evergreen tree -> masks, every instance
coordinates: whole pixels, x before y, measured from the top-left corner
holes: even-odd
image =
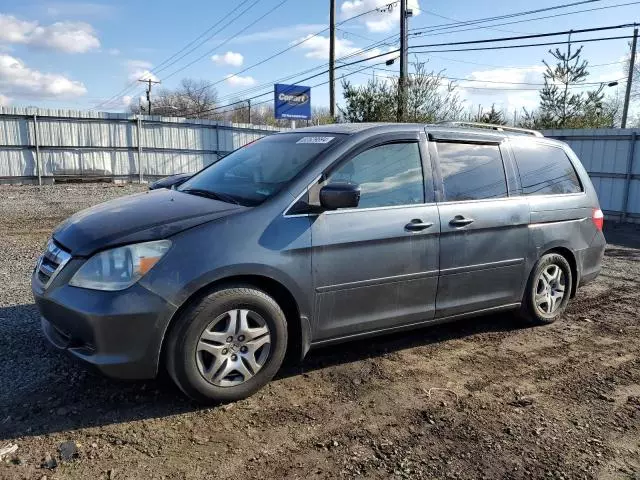
[[[441,72],[427,71],[424,62],[414,63],[414,72],[409,76],[407,84],[407,107],[404,120],[411,122],[429,123],[444,120],[453,120],[459,118],[462,110],[462,103],[456,91],[456,84],[446,82]],[[354,86],[349,82],[343,80],[342,86],[345,105],[340,108],[342,120],[348,122],[395,122],[397,118],[397,112],[399,101],[399,84],[398,77],[380,78],[371,80],[364,86]]]
[[[477,114],[472,118],[472,121],[480,123],[484,123],[498,125],[506,125],[506,119],[505,121],[504,111],[495,109],[495,104],[492,104],[491,109],[487,112],[483,112],[481,107]]]
[[[613,125],[617,107],[606,101],[603,94],[604,84],[591,91],[579,91],[574,88],[584,84],[589,74],[587,61],[581,58],[582,46],[574,51],[570,42],[564,52],[557,48],[549,51],[556,62],[552,67],[545,59],[544,85],[540,92],[540,107],[535,111],[530,112],[525,109],[523,119],[519,126],[536,129],[555,128],[594,128],[609,127]]]

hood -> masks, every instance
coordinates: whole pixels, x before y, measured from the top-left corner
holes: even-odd
[[[188,194],[173,190],[161,189],[115,199],[78,212],[60,224],[53,233],[54,239],[74,256],[88,256],[96,251],[123,244],[162,239],[184,230],[239,211],[245,210],[247,207],[232,204]]]

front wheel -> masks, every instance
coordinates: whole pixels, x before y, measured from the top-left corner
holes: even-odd
[[[541,325],[553,323],[564,313],[568,304],[573,280],[570,266],[566,258],[559,254],[551,253],[541,257],[534,267],[527,285],[521,308],[521,316],[530,323]]]
[[[264,292],[251,286],[235,285],[214,291],[186,310],[170,333],[167,346],[167,370],[180,389],[190,397],[203,403],[234,401],[250,396],[271,380],[281,365],[286,351],[287,339],[287,325],[285,315],[276,301]]]

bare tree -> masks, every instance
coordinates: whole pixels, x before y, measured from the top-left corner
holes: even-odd
[[[176,89],[160,89],[152,98],[152,115],[159,115],[191,118],[212,119],[220,119],[219,111],[216,108],[218,101],[218,95],[216,89],[203,80],[197,80],[184,78]],[[142,113],[139,105],[132,105],[130,109],[132,113]]]
[[[640,100],[640,52],[637,52],[634,64],[633,72],[632,76],[631,97],[634,100]],[[624,67],[624,77],[627,79],[629,71],[631,54],[631,43],[629,43],[629,51],[625,58]]]

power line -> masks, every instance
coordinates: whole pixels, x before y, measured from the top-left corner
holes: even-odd
[[[511,85],[522,85],[544,87],[545,83],[519,82],[495,81],[490,80],[470,79],[456,77],[443,76],[439,77],[444,80],[463,82],[472,82],[496,84]],[[540,88],[524,88],[476,87],[464,85],[459,85],[461,88],[470,89],[505,90],[506,91],[533,90],[538,91]],[[574,86],[573,88],[585,87],[589,87],[615,82],[624,83],[625,79],[621,78],[619,79],[602,81],[598,82],[584,82]],[[376,70],[381,71],[388,72],[396,74],[392,77],[396,77],[398,73],[393,70],[381,68],[376,68]],[[393,78],[390,76],[386,76],[386,78]]]
[[[569,30],[536,34],[532,34],[516,36],[485,39],[430,44],[413,45],[412,48],[422,48],[446,46],[461,45],[477,44],[498,42],[518,40],[538,38],[563,35],[572,35],[582,33],[593,32],[626,28],[632,28],[638,25],[635,23],[627,23],[618,25],[602,27],[596,27],[583,29]]]
[[[458,23],[462,23],[466,21],[463,20],[458,20],[454,18],[439,14],[432,11],[421,8],[421,12],[427,13],[427,14]],[[484,29],[497,31],[501,31],[511,33],[529,33],[527,32],[518,32],[510,30],[504,29],[497,29],[490,26],[482,26],[482,25],[476,28],[480,29]]]
[[[253,100],[268,95],[273,94],[274,90],[273,87],[270,91],[255,95],[232,103],[227,105],[215,107],[199,112],[200,114],[213,112],[240,103],[246,103],[247,100]],[[336,65],[335,70],[353,65],[358,64],[399,52],[399,48],[393,51],[382,53],[374,56],[359,60],[346,64]],[[299,80],[295,83],[301,83],[306,81],[328,73],[328,68],[326,70]],[[327,81],[320,84],[312,86],[311,88],[328,83]],[[252,104],[255,106],[265,102],[259,102]],[[367,68],[371,68],[375,65],[371,65],[364,68],[363,70]],[[192,112],[188,112],[185,116],[190,116]],[[381,62],[376,65],[380,64],[385,62]]]
[[[196,63],[213,52],[238,36],[249,28],[257,23],[266,17],[289,0],[281,0],[279,3],[270,9],[262,15],[241,29],[233,35],[214,47],[195,59],[178,69],[166,76],[163,80],[165,80],[171,77],[187,68]]]
[[[188,63],[170,73],[161,80],[164,81],[194,64],[226,44],[270,14],[289,0],[281,0],[281,2],[276,5],[255,20],[238,31],[233,36],[229,37],[215,47]],[[177,58],[157,71],[156,74],[183,59],[202,45],[216,34],[223,30],[246,12],[255,6],[260,0],[254,0],[254,2],[228,22],[220,29],[212,34],[206,39],[190,50]]]
[[[499,20],[529,15],[542,12],[560,9],[581,5],[589,3],[594,3],[603,0],[582,0],[576,2],[538,9],[521,12],[517,12],[498,16],[488,17],[453,23],[436,25],[434,26],[421,28],[423,29],[436,30],[446,29],[450,28],[484,23],[490,21]],[[421,29],[413,29],[414,31]]]
[[[515,14],[510,15],[519,15],[528,14],[542,11],[546,11],[550,9],[564,8],[577,5],[584,3],[591,3],[599,0],[589,0],[586,2],[575,2],[570,4],[542,9],[534,10],[526,12],[522,12]],[[264,63],[277,56],[293,48],[303,42],[299,42],[267,58],[236,73],[236,75],[243,73],[249,69]],[[395,34],[380,41],[369,47],[363,49],[358,52],[355,52],[342,58],[344,59],[359,55],[363,52],[370,50],[385,43],[388,40],[395,37]],[[377,9],[373,9],[363,13],[340,22],[342,24],[348,21],[376,10]],[[224,79],[206,85],[205,87],[213,86],[222,82]],[[452,45],[452,43],[446,43],[444,44],[433,44],[443,46]],[[524,38],[534,38],[538,35],[530,36],[521,36]],[[477,42],[491,41],[495,39],[480,40]],[[325,29],[313,35],[318,35],[327,30]],[[483,19],[478,19],[473,22],[487,21]],[[508,37],[503,40],[514,38],[520,38],[518,37]],[[387,5],[390,5],[398,2],[393,2]],[[578,33],[581,31],[575,31],[572,33]],[[229,96],[237,96],[237,93]],[[592,31],[589,29],[585,29],[585,31]],[[557,35],[563,34],[561,31]],[[640,3],[639,1],[634,3]],[[490,18],[496,18],[495,16]],[[543,37],[545,34],[541,34]],[[313,37],[308,37],[308,39]]]
[[[567,12],[544,16],[494,24],[487,26],[492,27],[516,24],[536,21],[546,19],[559,17],[596,11],[632,5],[640,3],[640,0],[626,3],[593,8],[571,12]],[[423,27],[414,31],[414,33],[410,33],[410,35],[417,36],[437,36],[476,30],[485,27],[479,26],[481,27],[475,27],[456,30],[440,31],[445,29],[438,29],[433,33],[426,33],[420,30],[429,30],[429,27]],[[450,28],[456,28],[455,26]]]
[[[316,37],[329,30],[329,26],[308,36],[284,49],[277,52],[268,57],[261,60],[239,71],[232,74],[233,75],[239,75],[267,62],[293,49],[315,37]],[[345,24],[345,23],[363,16],[378,10],[384,7],[389,7],[399,2],[401,0],[395,0],[381,7],[377,7],[366,11],[354,16],[347,18],[342,21],[337,23],[336,26]],[[225,81],[227,78],[223,78],[214,82],[206,84],[203,88],[208,88],[219,84]],[[364,52],[376,47],[365,47]],[[380,45],[381,41],[376,42],[376,46]]]
[[[472,51],[493,50],[518,48],[522,48],[538,46],[545,46],[566,44],[573,43],[587,43],[592,42],[634,38],[628,35],[626,36],[622,36],[608,37],[585,39],[565,41],[549,42],[514,45],[495,46],[487,47],[479,47],[455,49],[449,49],[417,51],[413,52],[417,54],[424,53],[460,52]]]
[[[488,67],[498,69],[518,69],[529,68],[529,65],[520,66],[516,65],[512,65],[508,66],[491,64],[469,61],[447,57],[444,57],[436,55],[430,55],[431,57],[440,59],[452,62],[461,63],[480,66]],[[625,63],[627,63],[626,59],[621,61],[613,62],[597,64],[588,64],[588,68],[607,66]]]
[[[325,68],[326,63],[321,64],[306,70],[289,75],[275,80],[269,81],[254,87],[221,97],[218,100],[234,98],[251,93],[270,86],[277,83],[288,80],[297,76],[306,74],[321,68]],[[363,54],[378,47],[381,43],[379,42],[374,43],[374,44],[346,55],[337,59],[336,62],[340,62]],[[388,39],[395,35],[386,38]],[[209,83],[205,88],[210,85]]]
[[[239,5],[230,11],[218,21],[181,49],[163,61],[153,69],[152,68],[151,73],[156,74],[160,72],[163,66],[175,58],[214,29],[250,0],[243,0]],[[136,80],[133,80],[121,90],[107,100],[99,104],[93,108],[98,108],[103,105],[112,101],[130,90],[136,85]],[[213,36],[219,33],[227,27],[230,23],[229,21],[226,25],[214,32],[193,48],[184,54],[181,58],[198,48]],[[249,8],[256,4],[259,0],[254,0],[254,2]],[[166,66],[170,66],[180,59],[178,59]],[[242,13],[246,11],[245,9]]]
[[[381,62],[376,64],[366,66],[360,69],[347,74],[342,75],[341,78],[349,76],[354,75],[368,69],[373,68],[384,63],[385,62]],[[243,109],[243,107],[228,110],[221,112],[222,115],[235,112]],[[268,99],[263,101],[251,104],[254,106],[265,104],[273,101],[272,99]],[[313,88],[324,85],[329,84],[328,80],[316,84],[309,87],[309,88]],[[273,90],[260,95],[262,96],[273,94]],[[234,102],[234,104],[241,103],[242,102]],[[294,107],[292,105],[289,109]]]

